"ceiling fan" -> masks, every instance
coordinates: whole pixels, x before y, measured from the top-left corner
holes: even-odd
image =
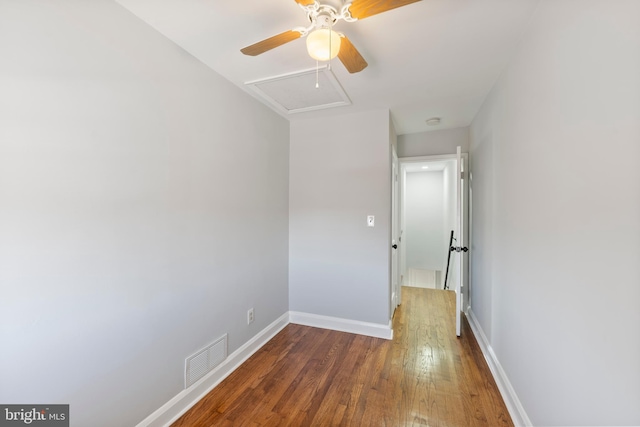
[[[241,49],[245,55],[256,56],[277,47],[307,35],[307,49],[311,57],[319,61],[327,61],[337,56],[350,73],[356,73],[361,71],[369,65],[351,42],[344,34],[333,31],[332,27],[337,21],[342,20],[352,22],[416,2],[421,0],[294,0],[305,12],[310,22],[309,27],[297,27]]]

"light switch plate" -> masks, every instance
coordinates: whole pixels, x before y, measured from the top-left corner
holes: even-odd
[[[370,215],[368,216],[367,217],[367,226],[372,227],[374,227],[375,219],[374,215]]]

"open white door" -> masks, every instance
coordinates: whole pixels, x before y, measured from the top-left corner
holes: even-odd
[[[461,331],[461,319],[463,303],[462,298],[462,289],[464,281],[464,256],[468,249],[465,245],[464,236],[463,197],[463,181],[464,175],[463,160],[461,151],[461,147],[457,146],[456,187],[456,229],[455,234],[456,240],[455,247],[450,248],[456,252],[456,269],[457,271],[455,283],[456,301],[456,335],[460,337]]]

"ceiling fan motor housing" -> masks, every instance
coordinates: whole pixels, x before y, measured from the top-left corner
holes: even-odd
[[[308,6],[300,6],[306,10],[309,21],[311,22],[312,28],[328,28],[333,25],[339,20],[344,20],[348,22],[353,22],[357,19],[352,18],[349,9],[351,2],[345,2],[341,0],[326,0],[321,3],[317,1]]]
[[[317,28],[329,28],[333,26],[337,20],[338,19],[334,17],[336,16],[331,16],[330,14],[325,12],[321,12],[316,16],[314,21],[316,29]]]

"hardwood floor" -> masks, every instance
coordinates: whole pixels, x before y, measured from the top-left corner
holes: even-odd
[[[290,324],[178,420],[172,426],[423,426],[513,426],[512,422],[480,350],[465,319],[461,339],[455,336],[454,308],[456,295],[450,291],[415,288],[402,288],[402,304],[396,311],[393,322],[394,336],[393,341]]]

